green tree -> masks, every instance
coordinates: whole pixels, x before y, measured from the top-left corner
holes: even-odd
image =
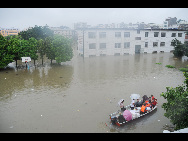
[[[184,73],[185,78],[184,84],[185,82],[186,86],[185,85],[179,86],[175,88],[166,87],[167,91],[168,92],[164,92],[160,95],[166,99],[167,101],[167,102],[162,104],[162,108],[167,112],[163,115],[168,118],[169,118],[171,122],[175,125],[175,130],[176,130],[188,127],[188,92],[188,75],[185,71]]]
[[[171,44],[172,44],[173,47],[174,45],[174,53],[173,51],[174,56],[179,57],[183,57],[181,56],[185,55],[186,51],[185,49],[185,45],[180,42],[182,41],[180,41],[175,38],[176,39],[173,39]]]
[[[4,38],[1,34],[0,36],[0,68],[5,68],[9,63],[13,62],[13,55],[9,54],[8,49],[8,42],[6,38]]]
[[[22,56],[23,57],[32,57],[30,58],[36,60],[38,57],[36,53],[37,53],[38,46],[37,45],[37,41],[36,39],[32,37],[27,40],[22,39],[22,37],[20,36],[9,36],[11,37],[7,37],[8,41],[8,52],[11,56],[12,55],[14,61],[15,59],[16,63],[16,67],[17,67],[17,60],[20,60]]]
[[[37,40],[35,38],[31,37],[31,38],[28,39],[30,40],[21,40],[21,44],[22,52],[21,51],[22,57],[32,57],[30,58],[34,60],[34,64],[35,64],[35,60],[39,59],[38,58],[37,51],[38,47],[37,49],[38,45],[37,47]]]
[[[40,57],[42,60],[42,64],[43,66],[44,55],[46,54],[46,50],[44,42],[45,41],[41,39],[39,40],[38,41],[38,53],[40,53]]]
[[[52,64],[52,60],[55,60],[55,50],[53,50],[52,42],[53,38],[49,37],[46,37],[45,40],[46,54],[47,57],[49,57],[47,58],[51,60],[51,64]]]
[[[19,36],[11,36],[9,40],[8,41],[8,53],[12,55],[14,60],[16,61],[16,68],[17,66],[17,60],[18,60],[22,59],[20,58],[23,57],[23,49],[21,45],[21,37]]]
[[[47,38],[45,37],[53,36],[53,31],[50,29],[49,28],[46,24],[46,26],[40,26],[34,25],[36,26],[28,29],[28,30],[20,32],[19,35],[21,35],[23,39],[28,40],[29,40],[29,38],[33,37],[38,40],[43,39]]]
[[[35,60],[37,60],[38,59],[37,50],[38,52],[38,47],[37,43],[38,43],[36,39],[33,37],[32,37],[30,38],[29,39],[30,51],[28,52],[32,52],[30,54],[31,59],[33,59],[34,61],[34,66],[35,64]]]
[[[72,59],[73,55],[73,51],[71,45],[71,41],[68,39],[62,36],[58,35],[57,35],[55,36],[54,37],[54,38],[52,42],[53,50],[55,53],[55,60],[56,60],[58,64],[62,62],[69,61]]]

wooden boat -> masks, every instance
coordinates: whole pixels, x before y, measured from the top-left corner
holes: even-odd
[[[129,122],[131,122],[131,121],[144,116],[150,113],[151,113],[157,109],[157,105],[153,108],[150,110],[149,110],[143,114],[140,114],[140,107],[137,107],[133,110],[130,109],[130,105],[128,105],[127,107],[126,105],[126,110],[128,110],[133,113],[134,112],[137,114],[133,115],[132,113],[132,120],[128,121],[127,122],[123,116],[123,111],[119,110],[118,111],[113,113],[109,115],[111,120],[111,123],[114,125],[120,126],[125,124]]]

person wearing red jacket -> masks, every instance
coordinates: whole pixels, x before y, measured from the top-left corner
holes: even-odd
[[[153,108],[155,107],[157,103],[157,99],[155,98],[154,98],[151,105],[152,105],[152,109]]]
[[[151,96],[152,100],[154,100],[154,96],[152,94]]]

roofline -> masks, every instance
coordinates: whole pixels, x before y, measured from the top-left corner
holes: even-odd
[[[168,31],[183,31],[187,32],[188,30],[178,29],[137,29],[123,28],[78,28],[73,30],[146,30],[150,31],[155,30]]]

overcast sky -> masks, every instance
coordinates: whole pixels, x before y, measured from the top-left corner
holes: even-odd
[[[24,28],[33,27],[36,25],[41,26],[47,25],[52,27],[59,26],[67,26],[73,28],[74,23],[79,22],[87,22],[87,24],[92,25],[103,24],[118,23],[122,22],[127,23],[133,22],[132,23],[140,22],[151,23],[163,24],[161,23],[168,17],[177,17],[175,18],[188,21],[188,8],[0,8],[0,28],[10,28],[14,27],[23,30]]]

